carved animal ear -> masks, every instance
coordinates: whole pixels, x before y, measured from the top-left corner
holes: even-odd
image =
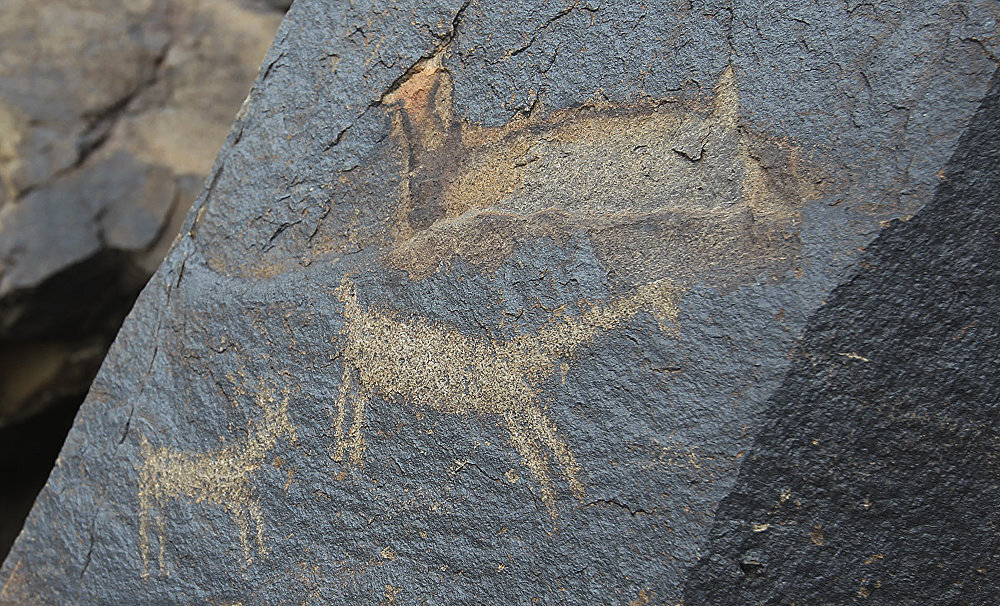
[[[713,112],[713,117],[727,119],[734,124],[738,114],[739,98],[739,92],[732,65],[726,67],[720,75],[718,81],[714,87]]]
[[[145,453],[151,452],[152,447],[148,440],[144,434],[138,431],[140,449]]]
[[[138,437],[140,448],[153,448],[147,437],[149,435],[153,435],[157,433],[146,420],[138,417],[139,416],[134,414],[128,434],[135,433]]]

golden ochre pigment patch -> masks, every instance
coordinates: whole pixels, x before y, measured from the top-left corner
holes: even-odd
[[[264,411],[263,417],[252,424],[245,437],[232,446],[213,451],[193,452],[164,447],[154,449],[145,436],[140,436],[141,459],[137,467],[139,478],[139,534],[144,578],[150,573],[150,523],[155,522],[157,527],[158,561],[161,576],[168,573],[165,563],[165,509],[171,501],[199,504],[206,503],[222,508],[231,515],[240,533],[239,538],[247,563],[252,562],[251,533],[255,539],[258,553],[266,553],[263,535],[263,515],[252,479],[281,436],[295,440],[295,429],[288,417],[289,394],[284,393],[279,404],[273,391],[266,389],[257,394],[258,403]]]
[[[589,102],[567,109],[544,111],[541,100],[532,111],[498,127],[486,127],[465,121],[455,110],[452,79],[444,63],[445,52],[419,62],[380,102],[391,120],[391,137],[373,148],[362,164],[332,176],[326,187],[329,216],[308,230],[285,229],[277,246],[261,243],[234,252],[214,251],[208,263],[215,272],[266,279],[321,258],[329,260],[367,248],[381,248],[385,262],[419,281],[458,256],[485,272],[493,272],[509,258],[519,242],[543,239],[562,245],[579,236],[591,243],[606,271],[638,284],[669,276],[677,285],[699,281],[722,286],[751,282],[765,273],[780,274],[796,266],[800,248],[797,222],[802,204],[820,195],[826,174],[805,150],[790,140],[765,134],[741,122],[738,83],[730,67],[723,71],[711,91],[695,99],[647,99],[629,103]],[[266,217],[266,223],[284,223],[285,217]]]
[[[340,334],[343,368],[335,421],[335,459],[357,466],[363,465],[365,450],[365,404],[373,396],[395,399],[412,406],[457,415],[473,414],[494,417],[507,429],[511,443],[540,487],[542,500],[554,515],[555,489],[551,468],[554,462],[574,494],[582,498],[581,469],[567,443],[542,408],[538,385],[560,367],[560,360],[568,358],[579,346],[592,342],[600,334],[625,323],[642,311],[652,314],[663,326],[677,319],[676,291],[670,281],[662,280],[643,286],[628,296],[598,305],[572,316],[561,316],[549,321],[536,332],[504,341],[465,335],[455,327],[387,309],[364,308],[358,301],[355,285],[346,277],[335,291],[344,306],[345,323]]]
[[[817,195],[817,171],[809,168],[798,148],[789,142],[752,134],[739,123],[738,93],[732,69],[724,70],[710,98],[700,102],[655,100],[629,105],[602,103],[518,118],[503,127],[483,128],[456,118],[450,77],[439,56],[422,62],[410,77],[382,100],[391,108],[394,135],[405,148],[400,202],[393,223],[388,261],[418,279],[432,273],[442,261],[457,255],[492,272],[511,254],[518,239],[548,237],[560,243],[576,233],[588,236],[609,270],[637,273],[635,279],[669,276],[677,282],[703,275],[755,276],[762,270],[787,264],[795,257],[798,242],[793,229],[801,202]]]

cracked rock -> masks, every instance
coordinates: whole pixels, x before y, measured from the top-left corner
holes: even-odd
[[[7,442],[0,455],[0,468],[9,469],[8,499],[0,499],[0,554],[6,552],[65,434],[61,426],[84,396],[124,316],[172,242],[192,201],[196,197],[279,23],[281,14],[250,0],[203,2],[187,0],[149,0],[122,3],[103,0],[68,0],[42,4],[15,0],[4,3],[0,34],[0,441]],[[47,436],[41,428],[47,420],[53,430]],[[23,461],[19,451],[34,453]]]
[[[387,5],[299,0],[293,5],[180,236],[126,320],[20,537],[0,571],[0,601],[195,603],[749,603],[802,595],[800,603],[823,603],[828,588],[843,600],[946,592],[943,603],[981,603],[998,589],[989,554],[996,434],[985,412],[995,351],[994,234],[988,220],[996,162],[979,131],[996,125],[995,4],[857,5],[735,5],[603,3],[568,8],[519,1],[432,1]],[[931,328],[918,340],[893,335],[900,321]],[[935,524],[899,514],[910,498]],[[896,531],[935,546],[927,549],[892,542]],[[957,293],[949,266],[976,280]],[[968,544],[969,555],[945,558],[948,547]],[[940,584],[913,580],[932,567]],[[957,498],[968,485],[985,502]]]

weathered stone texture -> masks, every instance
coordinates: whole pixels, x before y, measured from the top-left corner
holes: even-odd
[[[1000,274],[997,212],[1000,187],[1000,77],[996,79],[948,167],[934,201],[906,222],[893,222],[866,251],[855,274],[832,293],[829,301],[811,320],[781,388],[772,396],[751,456],[742,466],[737,484],[720,506],[707,552],[693,573],[686,601],[713,604],[850,602],[870,598],[881,603],[911,603],[919,595],[924,603],[985,604],[995,601],[1000,580],[995,529],[1000,523],[1000,426],[996,395],[1000,386]]]
[[[0,500],[0,557],[6,554],[65,437],[67,429],[129,307],[166,252],[206,176],[280,21],[281,14],[251,0],[154,0],[150,1],[62,0],[44,3],[4,0],[0,22],[0,474],[6,482]]]
[[[205,177],[276,30],[281,14],[249,1],[150,0],[120,3],[103,0],[76,0],[47,3],[6,1],[0,29],[0,360],[0,427],[19,421],[64,398],[85,392],[116,330],[138,292],[164,256]]]
[[[836,380],[854,381],[873,398],[892,398],[892,382],[865,370],[866,348],[823,350],[825,366],[808,358],[823,329],[875,338],[881,307],[860,307],[867,323],[837,314],[866,293],[898,308],[941,287],[945,261],[928,264],[925,290],[905,291],[913,269],[872,266],[906,252],[897,241],[949,221],[979,239],[988,223],[987,200],[967,203],[959,195],[973,127],[993,114],[976,114],[997,68],[995,3],[770,4],[449,2],[354,4],[301,0],[293,6],[175,247],[142,294],[101,370],[52,475],[0,576],[6,603],[38,595],[42,601],[189,603],[668,603],[784,598],[796,573],[728,542],[730,536],[776,537],[775,551],[847,539],[836,491],[792,492],[788,499],[815,498],[797,518],[767,501],[795,470],[782,462],[790,445],[808,449],[810,414],[821,415]],[[817,575],[799,593],[817,597],[828,585],[842,601],[903,594],[908,579],[885,576],[862,597],[850,581]],[[997,304],[987,291],[913,312],[956,326],[969,306]],[[812,363],[834,378],[789,403]],[[943,597],[969,600],[997,584],[987,578]],[[830,445],[829,457],[859,457],[843,465],[868,465],[854,449]],[[837,551],[820,551],[845,572],[860,570]],[[930,404],[911,422],[946,423]],[[960,487],[928,491],[927,507]],[[983,261],[970,258],[969,275],[986,276]],[[995,428],[982,426],[981,444],[995,443]],[[964,356],[996,350],[986,339]],[[885,509],[887,528],[908,527]],[[922,428],[909,436],[951,440]],[[942,244],[913,244],[934,257]],[[954,333],[929,331],[927,344]],[[992,155],[981,172],[996,175]]]

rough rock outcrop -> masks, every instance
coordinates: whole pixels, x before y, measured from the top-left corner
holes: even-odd
[[[6,3],[0,30],[0,428],[22,420],[65,398],[85,393],[113,337],[139,290],[161,261],[206,176],[280,21],[281,13],[250,0],[151,0],[121,3],[104,0],[78,0],[44,3],[15,0]]]
[[[293,6],[181,236],[124,325],[21,536],[0,572],[0,601],[84,602],[333,603],[657,603],[706,603],[831,593],[842,601],[906,595],[914,569],[941,565],[941,576],[965,581],[940,599],[969,601],[997,587],[993,570],[966,574],[979,555],[954,560],[905,546],[890,550],[891,529],[934,536],[939,547],[960,543],[959,525],[922,528],[901,516],[908,475],[892,467],[930,461],[919,439],[939,440],[946,457],[917,488],[924,509],[961,491],[973,470],[949,475],[964,443],[992,466],[996,427],[975,422],[980,392],[949,391],[961,428],[904,380],[908,368],[927,373],[935,358],[911,361],[904,346],[924,320],[947,324],[914,346],[930,351],[967,320],[979,323],[947,346],[971,360],[994,352],[989,290],[987,197],[964,200],[968,179],[995,179],[996,159],[975,146],[977,125],[996,120],[988,109],[997,61],[996,4],[777,4],[438,2],[386,6],[301,0]],[[903,309],[913,297],[946,296],[947,245],[964,232],[970,241],[958,268],[978,280],[967,294]],[[892,552],[915,561],[854,582],[867,557]],[[858,537],[846,536],[859,514],[842,509],[867,499],[882,517],[863,519]],[[797,588],[789,560],[800,557],[814,575]],[[881,481],[860,476],[872,460],[888,469]],[[879,435],[905,441],[878,451]],[[898,319],[913,324],[880,341]],[[858,548],[856,560],[824,543]],[[956,517],[982,511],[957,502]],[[948,391],[928,375],[920,385]],[[851,399],[841,420],[836,398]]]
[[[1000,523],[1000,420],[996,393],[1000,393],[1000,236],[997,215],[1000,203],[1000,77],[996,79],[947,169],[934,201],[906,222],[893,222],[864,254],[855,274],[832,293],[828,303],[811,318],[788,375],[767,406],[751,456],[744,462],[735,486],[719,507],[711,539],[686,591],[686,604],[818,603],[909,603],[982,604],[994,603],[1000,589],[1000,555],[994,530]]]
[[[70,423],[127,311],[165,253],[199,191],[281,19],[281,13],[253,0],[151,0],[121,3],[104,0],[62,0],[44,3],[6,0],[0,21],[0,468],[5,484],[0,501],[0,557],[5,554],[50,468]]]

